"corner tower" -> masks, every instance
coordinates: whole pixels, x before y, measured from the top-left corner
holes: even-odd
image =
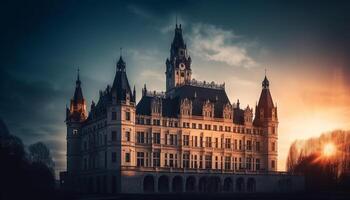
[[[274,105],[271,94],[269,88],[270,83],[265,74],[265,77],[262,83],[262,89],[258,104],[256,106],[255,112],[254,125],[264,128],[264,135],[266,139],[264,147],[264,151],[266,152],[267,158],[265,162],[265,166],[266,170],[271,171],[277,171],[277,163],[278,149],[277,145],[278,135],[278,125],[277,106]]]
[[[113,156],[114,161],[108,163],[107,169],[111,171],[116,178],[114,181],[115,187],[117,192],[124,191],[127,190],[122,188],[126,186],[122,184],[123,181],[121,171],[122,167],[129,167],[136,166],[135,136],[135,128],[136,108],[135,99],[136,95],[135,90],[132,92],[126,73],[126,64],[121,55],[116,65],[116,72],[112,87],[111,88],[111,102],[107,106],[107,133],[111,133],[111,143],[106,150]]]
[[[169,92],[174,88],[187,82],[191,80],[191,73],[192,75],[191,66],[191,58],[188,54],[187,47],[184,41],[182,33],[182,28],[180,23],[179,27],[176,23],[175,31],[175,35],[170,49],[170,56],[166,61],[166,92],[168,93]]]
[[[70,102],[70,107],[66,109],[66,114],[67,136],[67,169],[68,173],[77,171],[81,169],[81,157],[80,153],[81,141],[81,128],[82,124],[86,119],[87,117],[85,100],[83,96],[79,74],[79,69],[77,77],[75,90],[74,95]]]

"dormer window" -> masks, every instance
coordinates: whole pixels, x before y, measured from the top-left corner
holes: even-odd
[[[77,135],[78,134],[78,130],[77,129],[73,129],[73,135]]]

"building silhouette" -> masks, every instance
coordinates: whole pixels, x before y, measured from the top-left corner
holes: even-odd
[[[66,113],[67,135],[67,171],[61,173],[61,182],[64,188],[84,193],[119,193],[168,192],[249,192],[293,191],[303,189],[303,178],[277,172],[278,152],[278,121],[277,108],[274,104],[269,87],[269,80],[264,76],[260,98],[255,108],[255,115],[249,106],[242,108],[239,101],[231,103],[225,91],[225,85],[192,79],[191,58],[188,53],[186,44],[183,38],[181,25],[176,24],[175,35],[170,47],[170,56],[166,61],[166,92],[149,91],[144,84],[141,100],[137,103],[135,88],[131,89],[126,72],[126,64],[121,55],[116,65],[116,72],[113,84],[100,93],[98,103],[92,102],[89,113],[87,113],[86,102],[83,96],[80,78],[78,73],[75,92]]]

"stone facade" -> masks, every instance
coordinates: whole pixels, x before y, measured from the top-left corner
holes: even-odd
[[[191,58],[187,52],[187,47],[183,39],[181,26],[176,25],[174,39],[171,45],[170,56],[166,61],[166,92],[149,91],[144,85],[141,100],[136,104],[135,86],[132,92],[126,74],[126,65],[121,56],[116,66],[117,70],[113,85],[100,92],[100,97],[98,103],[92,102],[89,114],[87,114],[85,100],[82,93],[81,82],[78,74],[75,93],[66,114],[67,134],[67,171],[61,173],[61,180],[64,187],[83,193],[119,193],[168,192],[255,192],[294,191],[303,189],[303,177],[293,176],[283,173],[277,172],[278,141],[278,125],[277,108],[273,103],[269,88],[269,80],[265,77],[262,83],[262,90],[254,115],[253,109],[248,106],[242,110],[239,100],[235,103],[230,102],[225,91],[225,85],[192,79]]]

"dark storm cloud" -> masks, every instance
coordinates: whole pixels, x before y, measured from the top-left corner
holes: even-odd
[[[56,89],[50,82],[42,81],[29,81],[16,78],[11,74],[0,68],[0,89],[1,93],[0,98],[0,115],[8,125],[11,133],[20,137],[26,145],[40,141],[42,141],[49,146],[54,155],[58,152],[62,151],[62,145],[58,145],[60,141],[59,138],[64,138],[64,129],[63,124],[64,118],[62,110],[64,110],[64,103],[69,93],[63,89]],[[63,162],[55,164],[62,168]]]

